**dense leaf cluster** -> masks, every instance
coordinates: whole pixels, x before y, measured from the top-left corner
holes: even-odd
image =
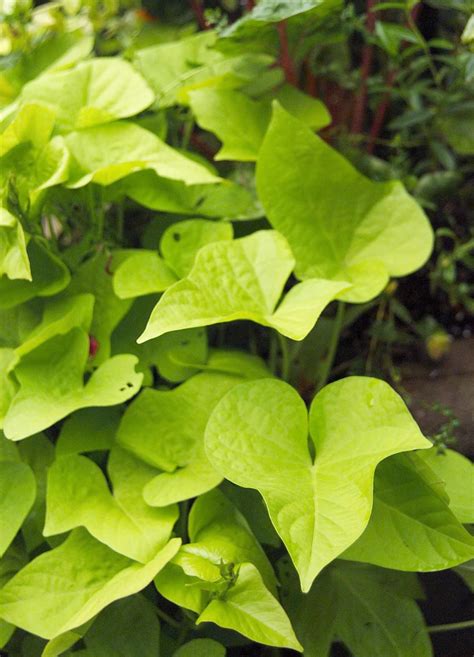
[[[136,37],[123,56],[97,56],[91,25],[101,17],[63,3],[61,30],[43,33],[36,24],[41,7],[21,34],[23,54],[13,49],[1,74],[0,217],[0,645],[9,656],[188,657],[303,652],[308,657],[328,657],[333,642],[342,642],[355,657],[430,657],[432,646],[417,600],[424,596],[414,573],[448,569],[474,559],[474,539],[464,525],[473,522],[471,463],[452,450],[439,451],[421,432],[398,393],[380,378],[349,376],[326,384],[344,315],[381,295],[391,278],[408,275],[425,264],[433,248],[433,232],[425,212],[399,181],[373,182],[316,133],[332,121],[325,104],[291,85],[279,52],[283,24],[289,43],[311,44],[336,21],[342,9],[336,0],[278,2],[263,0],[238,21],[217,32],[153,25]],[[292,372],[293,362],[304,347],[316,373],[311,404]],[[330,302],[339,307],[320,321],[330,322],[330,350],[322,359],[313,343],[315,325]],[[217,170],[195,125],[219,138]],[[21,21],[21,2],[10,22]],[[229,337],[235,325],[240,338]]]

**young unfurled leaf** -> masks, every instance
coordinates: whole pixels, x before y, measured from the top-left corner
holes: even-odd
[[[27,631],[44,638],[50,639],[82,625],[114,601],[136,593],[145,587],[176,553],[180,545],[180,539],[173,539],[145,565],[137,563],[113,551],[94,539],[83,528],[72,532],[60,546],[37,557],[14,576],[0,591],[0,617]]]
[[[108,473],[113,486],[113,495],[111,494],[104,475],[96,464],[86,457],[74,454],[58,458],[48,472],[47,511],[44,536],[60,534],[80,526],[84,527],[97,539],[112,549],[134,560],[146,563],[170,537],[173,526],[178,516],[176,506],[163,509],[152,509],[144,503],[142,493],[143,487],[155,474],[154,470],[119,448],[114,448],[109,455]]]
[[[326,386],[315,398],[311,406],[309,427],[316,454],[314,464],[308,449],[308,422],[306,408],[303,401],[292,387],[280,381],[264,380],[245,383],[235,387],[216,406],[207,425],[205,441],[208,458],[219,473],[242,487],[257,488],[264,498],[272,521],[287,548],[300,576],[303,591],[308,591],[317,574],[356,540],[368,524],[372,505],[374,471],[378,463],[386,457],[399,452],[430,447],[431,443],[424,438],[400,397],[384,381],[362,377],[350,377]]]
[[[303,282],[292,288],[277,308],[286,281],[294,266],[294,260],[285,238],[275,231],[259,231],[247,237],[231,241],[216,242],[203,247],[197,254],[193,268],[187,277],[168,288],[159,301],[152,313],[147,326],[138,341],[142,342],[159,336],[170,331],[244,319],[248,319],[274,328],[292,339],[301,340],[308,333],[327,304],[339,293],[349,286],[345,282],[314,279]]]
[[[132,254],[118,266],[114,274],[113,281],[113,286],[115,294],[121,299],[128,299],[163,291],[178,280],[172,271],[158,254],[154,251],[141,250]]]
[[[145,389],[126,411],[117,434],[119,444],[151,465],[165,471],[149,481],[144,488],[144,500],[152,506],[166,506],[172,503],[194,497],[217,486],[222,478],[213,468],[205,455],[203,441],[205,427],[212,410],[225,393],[243,379],[235,376],[212,373],[202,373],[191,378],[178,387],[168,391]]]
[[[6,275],[10,279],[23,279],[32,281],[31,270],[26,247],[26,238],[21,224],[18,219],[4,208],[0,208],[0,276]]]
[[[257,186],[259,195],[271,224],[287,238],[296,259],[296,275],[304,280],[313,277],[348,281],[354,285],[338,297],[353,302],[363,302],[375,297],[385,286],[390,276],[404,276],[422,266],[430,254],[433,241],[432,231],[426,215],[399,182],[376,183],[367,179],[339,154],[311,132],[309,128],[282,109],[279,105],[275,105],[272,120],[259,155],[257,167]]]
[[[193,91],[189,94],[191,107],[200,126],[216,134],[223,144],[214,160],[255,161],[271,119],[272,109],[270,100],[255,100],[239,91],[211,87]],[[291,85],[286,85],[273,96],[290,112],[314,129],[320,129],[330,124],[330,116],[322,102],[304,94]]]
[[[107,406],[122,403],[134,395],[139,389],[143,376],[135,371],[137,360],[136,356],[126,355],[115,356],[101,365],[84,385],[83,375],[89,354],[89,338],[79,327],[66,334],[57,336],[46,342],[24,357],[13,371],[21,387],[14,397],[4,422],[4,435],[13,440],[19,440],[45,429],[75,410],[90,406]]]
[[[9,461],[0,461],[0,557],[2,557],[22,525],[35,500],[36,490],[36,482],[30,467],[25,463]]]
[[[52,252],[41,238],[33,238],[28,242],[27,255],[31,268],[31,280],[11,280],[3,276],[0,280],[0,308],[11,308],[37,296],[51,296],[58,293],[66,287],[70,280],[70,273],[63,261]]]
[[[200,219],[191,219],[173,224],[166,229],[160,241],[160,250],[166,262],[176,273],[179,278],[187,276],[192,269],[198,251],[205,245],[215,242],[232,240],[233,234],[232,224],[228,223],[208,221]]]
[[[153,102],[153,93],[138,72],[134,70],[130,63],[116,58],[101,57],[78,64],[74,69],[49,73],[41,76],[25,85],[21,94],[21,101],[26,102],[38,102],[46,104],[54,110],[58,128],[63,132],[67,132],[109,122],[117,119],[129,117],[139,113],[148,107]]]
[[[375,475],[373,512],[363,535],[344,553],[343,558],[371,563],[380,566],[408,571],[430,571],[447,569],[474,558],[474,539],[451,512],[446,501],[433,489],[416,468],[416,462],[405,455],[397,455],[380,464]],[[420,458],[429,463],[433,460],[421,453]],[[463,487],[468,482],[462,481]]]
[[[461,454],[453,450],[449,449],[441,453],[435,449],[421,453],[420,456],[427,465],[433,470],[445,487],[446,492],[449,498],[449,506],[452,512],[461,523],[474,523],[474,505],[473,501],[474,489],[474,465],[465,457]]]
[[[257,568],[248,562],[240,565],[236,583],[228,590],[222,599],[218,597],[212,599],[202,612],[196,622],[198,624],[205,622],[212,622],[222,627],[233,629],[253,640],[266,645],[289,648],[301,652],[303,650],[295,635],[287,616],[278,602],[265,587]]]
[[[183,182],[189,185],[209,184],[219,182],[219,177],[213,174],[205,167],[182,154],[167,144],[151,132],[131,122],[122,121],[93,127],[70,133],[64,138],[72,158],[68,186],[74,188],[81,187],[91,182],[107,186],[135,172],[150,169],[161,177]]]

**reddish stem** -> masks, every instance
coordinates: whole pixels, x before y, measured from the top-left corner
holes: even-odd
[[[247,0],[246,5],[246,11],[249,12],[253,10],[255,6],[255,1],[253,0]]]
[[[287,29],[286,21],[280,21],[277,25],[280,43],[280,63],[285,73],[286,80],[292,85],[297,86],[297,78],[292,60],[289,51]]]
[[[190,138],[190,143],[203,155],[208,159],[212,161],[214,158],[215,152],[197,133],[193,133]]]
[[[316,78],[311,69],[310,63],[307,60],[305,63],[305,72],[306,76],[305,85],[306,93],[313,97],[317,96],[317,82]]]
[[[354,110],[351,128],[351,133],[359,133],[362,131],[367,100],[367,83],[372,67],[373,56],[374,52],[372,44],[366,43],[363,48],[362,52],[361,67],[361,83],[358,93],[355,98]],[[370,35],[375,31],[375,14],[372,10],[374,4],[374,0],[367,0],[366,28]]]
[[[209,27],[204,14],[204,10],[200,0],[190,0],[190,4],[195,16],[200,29],[205,30]]]
[[[386,114],[389,108],[392,94],[392,88],[394,84],[397,72],[394,68],[387,75],[385,83],[387,88],[376,110],[370,131],[368,144],[367,147],[367,153],[372,154],[374,150],[376,142],[382,129],[385,119]]]

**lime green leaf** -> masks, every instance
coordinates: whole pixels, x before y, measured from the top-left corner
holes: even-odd
[[[201,588],[199,579],[195,577],[191,577],[186,574],[180,566],[171,561],[157,576],[154,581],[156,589],[163,597],[177,605],[193,611],[198,614],[204,609],[209,599],[209,592]]]
[[[373,569],[342,562],[338,562],[336,567],[330,571],[330,585],[336,588],[337,596],[337,609],[335,629],[337,637],[346,645],[355,657],[364,657],[370,653],[382,657],[431,657],[432,653],[431,645],[421,612],[413,599],[400,596],[384,579],[384,573]]]
[[[465,457],[456,451],[449,449],[443,452],[439,452],[435,449],[421,453],[420,456],[427,465],[433,470],[439,479],[444,483],[447,494],[449,498],[449,507],[458,520],[463,523],[474,523],[474,506],[473,502],[474,480],[474,465]]]
[[[2,138],[0,144],[0,157],[2,157],[19,145],[28,142],[30,143],[32,147],[39,150],[47,144],[51,137],[55,122],[55,112],[46,105],[39,103],[29,103],[20,108],[20,109],[11,122],[5,129],[2,134]]]
[[[256,78],[264,72],[273,61],[272,57],[243,54],[239,53],[235,56],[227,56],[212,48],[216,40],[216,34],[209,30],[174,42],[149,47],[138,51],[135,55],[134,63],[155,92],[157,103],[160,108],[168,107],[177,103],[187,103],[189,91],[207,86],[223,86],[227,88],[236,88],[242,86],[249,80]]]
[[[343,558],[371,563],[380,566],[408,571],[430,571],[447,569],[474,558],[474,539],[454,516],[447,504],[417,471],[410,459],[394,457],[379,465],[375,477],[374,505],[370,521],[362,536],[344,553]]]
[[[47,428],[73,411],[89,406],[107,406],[122,403],[134,395],[140,387],[143,375],[135,372],[136,356],[121,355],[113,357],[101,365],[84,386],[83,375],[89,352],[89,338],[80,328],[75,328],[67,334],[58,336],[41,345],[21,360],[20,364],[16,366],[14,373],[20,385],[20,389],[15,396],[5,418],[4,427],[5,436],[13,440],[19,440]]]
[[[224,89],[206,88],[189,93],[191,107],[200,126],[216,134],[224,145],[213,159],[222,160],[255,161],[263,141],[272,113],[270,100],[255,100],[238,91]],[[330,124],[330,117],[322,102],[304,94],[291,85],[286,85],[275,95],[280,103],[304,122],[314,129],[320,129]],[[244,124],[246,130],[241,130]]]
[[[102,611],[85,636],[84,642],[92,654],[102,657],[116,657],[120,655],[126,655],[126,657],[157,657],[159,648],[160,636],[160,625],[153,605],[142,596],[136,595],[116,602]]]
[[[219,473],[238,485],[259,490],[265,500],[272,522],[285,544],[299,573],[303,590],[308,592],[316,575],[359,537],[367,525],[371,513],[373,478],[376,465],[386,457],[404,451],[430,447],[431,443],[424,438],[400,397],[384,381],[362,377],[350,377],[326,386],[313,400],[310,413],[310,430],[316,452],[314,465],[307,447],[308,423],[305,404],[294,389],[282,381],[264,380],[241,384],[228,393],[215,408],[207,425],[205,442],[208,458]]]
[[[121,417],[120,407],[114,407],[88,408],[77,411],[67,418],[62,426],[56,445],[56,456],[111,449]]]
[[[16,217],[3,208],[0,208],[0,276],[6,275],[9,279],[21,279],[32,280],[31,270],[26,248],[26,241],[22,226]]]
[[[74,188],[81,187],[92,181],[102,185],[109,185],[132,173],[146,169],[151,169],[164,178],[185,182],[188,185],[206,184],[219,182],[219,177],[213,174],[204,166],[181,154],[152,133],[130,122],[123,121],[84,129],[67,135],[65,141],[72,158],[68,186]]]
[[[256,201],[247,189],[229,180],[224,179],[216,184],[195,185],[189,186],[182,182],[159,177],[154,171],[141,171],[129,176],[119,183],[125,194],[138,203],[153,210],[189,215],[194,215],[198,213],[202,216],[235,219],[258,217],[262,215],[262,209],[256,205]]]
[[[145,501],[152,506],[166,506],[172,503],[194,497],[218,485],[222,478],[211,466],[204,452],[203,438],[206,424],[212,410],[225,393],[242,380],[233,376],[214,373],[202,373],[191,378],[173,390],[168,391],[145,389],[140,395],[126,410],[117,434],[118,443],[149,464],[164,471],[151,480],[145,487],[143,492]]]
[[[31,508],[35,499],[36,491],[36,481],[30,468],[27,464],[3,461],[0,464],[0,557],[3,555],[18,531]]]
[[[180,539],[173,539],[155,555],[149,563],[142,565],[112,551],[94,539],[84,530],[75,530],[60,546],[37,557],[10,580],[0,592],[0,617],[27,631],[47,639],[51,639],[83,624],[112,602],[138,592],[146,586],[176,553],[180,545]]]
[[[176,273],[178,277],[183,278],[189,274],[193,266],[197,252],[205,245],[219,241],[231,241],[233,236],[233,229],[231,223],[216,222],[198,219],[190,219],[173,224],[166,229],[160,241],[160,250],[166,262]]]
[[[424,213],[399,182],[376,183],[367,179],[339,154],[312,133],[310,129],[276,104],[271,124],[260,152],[257,168],[257,188],[268,217],[273,226],[287,238],[296,259],[296,275],[300,278],[318,278],[349,281],[354,286],[338,296],[353,303],[370,300],[384,288],[390,276],[404,276],[422,266],[430,254],[433,241],[432,230]]]
[[[266,365],[265,361],[260,357],[237,350],[219,349],[210,349],[209,357],[206,364],[200,368],[208,371],[212,371],[242,376],[249,379],[253,379],[271,377],[272,374]]]
[[[439,129],[445,137],[452,148],[458,153],[462,155],[470,155],[474,154],[474,139],[473,135],[474,125],[474,103],[470,101],[457,105],[452,106],[438,117],[437,122]]]
[[[144,503],[142,493],[144,485],[155,474],[153,469],[139,461],[123,450],[115,448],[110,453],[108,471],[113,487],[113,495],[111,494],[105,477],[100,469],[92,460],[80,455],[59,456],[48,472],[47,511],[44,535],[49,536],[62,533],[80,526],[84,527],[97,539],[115,551],[137,561],[146,563],[169,538],[177,516],[177,508],[153,509]]]
[[[113,273],[129,256],[130,250],[113,251],[110,255],[102,252],[97,254],[82,264],[76,272],[67,291],[69,295],[85,293],[91,294],[95,297],[94,312],[90,332],[98,344],[98,349],[94,359],[94,363],[101,363],[110,356],[110,338],[112,332],[126,314],[130,308],[132,301],[127,299],[119,299],[113,289]]]
[[[82,294],[64,298],[54,299],[46,303],[43,314],[42,320],[33,330],[26,339],[15,351],[16,355],[20,358],[28,353],[54,336],[68,333],[73,327],[81,327],[86,333],[89,329],[92,321],[94,298],[91,294]]]
[[[45,74],[26,84],[20,98],[25,102],[40,102],[50,106],[55,111],[58,128],[63,132],[84,128],[135,115],[147,108],[153,102],[153,94],[144,80],[128,62],[115,58],[103,57],[80,63],[73,69]]]
[[[0,348],[0,430],[3,426],[3,423],[13,398],[15,396],[17,389],[17,385],[9,373],[13,365],[16,361],[15,353],[13,349],[4,348]],[[1,447],[0,449],[0,456],[1,454]]]
[[[173,272],[155,251],[141,250],[131,255],[124,262],[119,265],[114,274],[113,281],[114,292],[121,299],[127,299],[154,293],[161,292],[174,283],[177,279]]]
[[[266,586],[272,593],[276,594],[276,579],[271,565],[244,517],[222,492],[217,489],[209,492],[197,499],[192,508],[189,516],[188,531],[191,544],[183,546],[182,551],[198,555],[207,559],[216,565],[222,563],[237,563],[248,562],[253,564],[258,570],[264,581]]]
[[[226,653],[224,646],[211,639],[197,639],[185,644],[174,653],[173,657],[225,657]]]
[[[291,339],[302,340],[310,330],[324,308],[339,292],[347,287],[346,283],[313,279],[295,286],[283,300],[279,307],[275,309],[294,264],[294,259],[285,239],[275,231],[259,231],[247,237],[232,241],[215,242],[204,247],[198,252],[193,268],[187,277],[173,285],[164,293],[153,311],[145,331],[137,341],[142,342],[159,336],[170,331],[244,319],[252,320],[265,326],[272,326]]]
[[[4,276],[0,280],[0,308],[10,308],[31,299],[36,296],[51,296],[58,293],[66,287],[70,280],[69,271],[61,259],[51,252],[45,242],[39,238],[31,238],[27,247],[27,256],[30,263],[32,280],[10,280]]]
[[[282,608],[277,601],[265,587],[257,569],[252,564],[246,563],[240,566],[237,580],[234,586],[230,587],[223,599],[216,598],[211,600],[195,623],[212,622],[222,627],[232,629],[257,642],[272,646],[285,647],[302,652],[302,648],[294,633],[289,620]]]

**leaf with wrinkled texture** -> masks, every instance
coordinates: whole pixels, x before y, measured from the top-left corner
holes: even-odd
[[[305,404],[294,389],[281,381],[263,380],[241,384],[229,392],[214,409],[206,429],[205,444],[208,457],[217,471],[236,485],[258,489],[265,500],[272,522],[284,542],[300,576],[303,591],[308,591],[316,575],[359,537],[369,522],[372,504],[374,470],[380,461],[397,452],[431,447],[431,443],[424,438],[400,397],[384,381],[362,377],[349,377],[327,386],[317,394],[311,405],[309,426],[316,453],[314,464],[307,447],[308,422]]]
[[[57,125],[62,132],[85,128],[138,114],[149,106],[153,100],[153,93],[138,72],[127,62],[118,58],[101,57],[84,62],[69,70],[48,73],[26,84],[21,93],[22,102],[41,102],[52,108],[56,114]]]
[[[343,557],[351,560],[367,562],[387,568],[409,571],[427,571],[442,570],[456,566],[474,557],[474,539],[464,528],[449,509],[448,504],[429,484],[416,469],[416,464],[404,455],[398,455],[380,464],[375,474],[374,493],[374,504],[370,520],[362,536],[344,553]],[[422,452],[421,457],[429,463],[433,458],[426,458]]]
[[[20,385],[19,390],[14,397],[4,422],[4,435],[13,440],[19,440],[47,428],[73,411],[90,406],[108,406],[122,403],[134,395],[139,390],[143,376],[135,371],[137,357],[129,355],[118,355],[101,364],[84,386],[83,375],[89,353],[89,338],[80,328],[75,328],[67,334],[58,336],[41,345],[21,360],[20,364],[15,367],[14,373]],[[44,387],[46,380],[48,385]]]
[[[51,639],[85,623],[112,602],[136,593],[145,587],[176,553],[180,545],[180,539],[173,539],[155,555],[149,563],[142,565],[114,552],[93,538],[84,530],[74,530],[60,546],[37,557],[12,578],[0,591],[0,617],[27,631],[47,639]]]
[[[142,495],[143,486],[155,475],[154,470],[118,447],[111,451],[108,463],[108,474],[113,486],[113,494],[111,494],[105,477],[99,467],[91,460],[83,456],[73,454],[57,458],[48,473],[47,510],[44,535],[49,536],[66,532],[80,526],[85,527],[95,538],[114,550],[134,560],[146,563],[169,538],[178,515],[176,506],[163,509],[152,509],[144,503]]]
[[[318,278],[349,281],[353,286],[338,297],[353,302],[368,301],[382,291],[391,276],[404,276],[421,267],[430,255],[433,242],[433,234],[428,220],[423,211],[407,193],[399,181],[380,183],[370,181],[352,167],[343,157],[311,132],[309,128],[282,109],[279,105],[275,105],[272,120],[259,155],[257,167],[257,190],[271,224],[287,238],[296,260],[296,276],[303,279]]]
[[[205,167],[171,147],[151,132],[131,122],[121,121],[72,132],[64,138],[72,158],[68,186],[74,188],[81,187],[91,182],[107,186],[135,172],[150,169],[161,177],[194,185],[207,184],[219,182],[219,177],[213,174]]]
[[[0,277],[5,275],[10,279],[21,279],[32,280],[31,270],[26,248],[26,238],[21,224],[18,219],[4,208],[0,208]]]
[[[294,266],[294,259],[285,239],[275,231],[259,231],[247,237],[231,241],[216,242],[203,247],[197,254],[193,268],[188,276],[166,290],[153,311],[145,330],[137,341],[143,342],[175,330],[245,319],[275,328],[284,335],[299,341],[308,333],[327,304],[339,293],[348,287],[347,283],[314,279],[306,281],[293,287],[276,308],[286,282]]]

